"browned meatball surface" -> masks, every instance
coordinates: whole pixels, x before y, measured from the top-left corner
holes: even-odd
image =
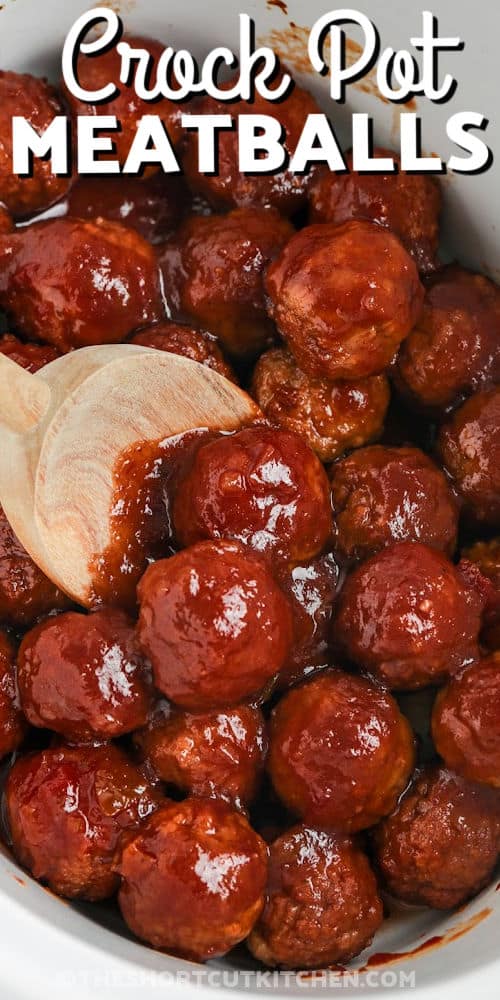
[[[241,809],[252,802],[258,789],[267,751],[267,738],[265,721],[259,709],[246,704],[207,713],[192,714],[178,710],[162,702],[148,726],[135,734],[135,741],[145,758],[151,763],[162,780],[182,792],[207,797],[221,798]]]
[[[271,845],[267,902],[264,911],[248,939],[248,948],[264,965],[299,969],[324,967],[353,958],[369,944],[383,920],[383,907],[378,892],[377,883],[366,856],[351,838],[301,825],[288,831]]]
[[[440,909],[450,909],[463,903],[486,886],[493,873],[498,856],[499,834],[499,798],[491,791],[472,784],[444,769],[433,767],[420,773],[395,810],[375,831],[374,844],[376,861],[389,891],[398,898],[408,903],[431,906]]]
[[[415,752],[412,731],[391,695],[365,678],[350,675],[337,670],[328,670],[286,693],[273,712],[270,733],[269,772],[275,789],[284,804],[308,823],[347,832],[353,832],[369,827],[393,809],[413,769]]]
[[[457,266],[450,266],[441,271],[427,283],[423,309],[420,319],[402,346],[398,359],[396,377],[398,387],[410,401],[422,408],[443,412],[483,386],[500,380],[500,288],[488,278],[465,270]]]
[[[477,592],[471,588],[458,570],[443,554],[417,542],[401,542],[389,546],[366,561],[349,576],[339,597],[338,609],[333,628],[334,640],[352,661],[373,673],[392,689],[411,690],[440,683],[461,668],[479,657],[478,640],[483,602]]]
[[[437,696],[432,717],[432,734],[435,746],[446,765],[470,780],[500,788],[500,652],[473,665],[452,680]]]
[[[173,316],[205,327],[218,336],[227,350],[236,355],[252,355],[262,350],[273,338],[274,332],[265,309],[263,278],[266,267],[277,255],[293,233],[292,226],[273,209],[236,209],[224,216],[190,216],[162,249],[160,261],[169,308]]]
[[[26,731],[26,722],[21,710],[16,689],[15,672],[15,647],[13,641],[4,631],[0,629],[0,760],[6,755],[17,749],[22,742]]]
[[[141,330],[131,338],[131,343],[172,353],[189,358],[214,370],[232,381],[236,381],[236,377],[231,367],[225,360],[216,338],[205,330],[201,331],[185,325],[164,321]]]
[[[5,793],[7,817],[15,855],[31,874],[61,896],[91,900],[101,900],[113,895],[119,885],[119,879],[113,868],[115,854],[121,835],[137,826],[157,807],[162,797],[140,769],[133,765],[117,746],[106,746],[82,748],[59,747],[28,755],[17,760],[9,773]]]
[[[179,804],[166,805],[148,819],[139,831],[125,842],[118,868],[122,878],[119,901],[124,920],[136,935],[154,946],[193,960],[204,960],[224,954],[247,937],[263,908],[267,873],[267,847],[242,815],[223,802],[191,798]]]
[[[339,379],[356,379],[379,373],[389,365],[400,345],[419,318],[424,292],[415,265],[397,238],[382,227],[363,221],[355,221],[339,226],[328,224],[308,226],[293,236],[268,270],[266,278],[269,314],[276,323],[301,369],[316,378]]]
[[[277,575],[280,585],[289,599],[293,622],[293,641],[292,646],[278,680],[280,687],[287,686],[304,677],[317,666],[328,663],[330,640],[330,629],[340,574],[339,566],[330,552],[310,562],[301,563],[293,567],[279,570]]]
[[[390,543],[401,541],[418,541],[452,555],[455,549],[458,523],[458,507],[446,477],[430,458],[418,448],[374,446],[358,450],[334,465],[331,471],[332,499],[336,532],[336,551],[349,560],[365,559]]]
[[[119,223],[137,231],[143,238],[154,245],[162,243],[171,233],[180,221],[187,199],[187,192],[180,177],[176,175],[166,175],[159,171],[146,179],[130,176],[79,177],[69,192],[67,200],[67,214],[72,217],[93,220],[100,218]]]
[[[436,257],[439,240],[439,218],[441,206],[441,191],[437,181],[433,176],[408,174],[400,169],[400,159],[394,152],[376,146],[372,155],[377,158],[393,158],[398,168],[398,173],[363,173],[353,170],[352,151],[345,158],[349,172],[342,174],[322,169],[313,180],[310,192],[310,220],[314,223],[332,223],[339,225],[352,220],[364,219],[378,224],[391,230],[401,241],[421,272],[433,271],[437,265]]]
[[[438,442],[439,452],[445,468],[465,506],[465,512],[475,521],[493,525],[500,525],[500,386],[476,393],[457,410],[447,424],[443,425]]]
[[[52,173],[50,160],[33,157],[32,177],[21,177],[13,173],[12,119],[16,116],[25,118],[31,127],[40,135],[48,128],[55,117],[64,115],[65,111],[54,88],[45,81],[28,74],[21,74],[9,71],[0,71],[0,199],[12,215],[18,217],[29,216],[48,207],[63,196],[69,185],[69,179]],[[2,233],[9,230],[2,225]]]
[[[472,578],[471,582],[484,594],[485,603],[481,641],[486,648],[494,651],[500,649],[500,538],[494,538],[487,541],[479,541],[462,550],[462,558],[460,564],[461,571],[471,574]]]
[[[262,411],[272,423],[299,434],[325,463],[332,461],[348,449],[359,447],[381,435],[390,397],[389,385],[385,375],[377,375],[351,382],[331,382],[310,377],[299,369],[289,351],[278,347],[262,355],[254,371],[252,393]]]
[[[40,617],[67,606],[69,600],[42,572],[36,565],[16,537],[0,506],[0,620],[17,628],[23,628],[32,624]]]
[[[56,348],[46,344],[25,343],[11,334],[7,333],[0,337],[0,352],[30,372],[35,373],[47,364],[57,359],[60,355]]]

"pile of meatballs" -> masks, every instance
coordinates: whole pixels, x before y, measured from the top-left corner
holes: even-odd
[[[4,759],[4,841],[32,876],[67,899],[99,901],[116,896],[124,920],[138,938],[170,953],[201,961],[225,954],[242,942],[266,966],[305,969],[346,963],[370,944],[392,899],[445,910],[461,905],[490,882],[500,851],[500,558],[500,300],[494,281],[438,259],[440,189],[430,176],[335,174],[318,167],[307,176],[238,174],[235,133],[221,133],[218,176],[199,174],[197,137],[180,133],[180,108],[165,99],[156,105],[183,162],[183,177],[168,177],[150,168],[142,178],[54,178],[47,161],[37,161],[31,179],[11,174],[11,117],[21,114],[42,130],[59,113],[92,113],[69,94],[31,76],[3,71],[0,76],[0,305],[4,318],[0,350],[32,373],[71,349],[124,340],[187,356],[240,383],[256,399],[263,417],[234,434],[202,434],[184,446],[174,474],[154,476],[155,503],[145,489],[137,537],[149,539],[134,570],[132,607],[100,601],[90,613],[74,606],[36,567],[2,515],[0,522],[0,754]],[[299,86],[277,107],[290,153],[316,101]],[[149,110],[125,90],[100,111],[122,119],[117,153],[124,161],[139,118]],[[118,76],[117,56],[110,52],[80,64],[80,81],[93,89]],[[408,707],[428,688],[429,713],[415,734]],[[269,109],[258,100],[221,106],[233,116]],[[207,98],[192,102],[198,113],[218,113],[217,101]],[[163,48],[151,40],[134,40],[157,56]]]

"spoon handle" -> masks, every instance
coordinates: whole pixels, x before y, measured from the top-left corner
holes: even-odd
[[[0,426],[16,434],[26,433],[36,426],[48,408],[51,396],[51,391],[48,384],[25,370],[19,365],[0,353]]]

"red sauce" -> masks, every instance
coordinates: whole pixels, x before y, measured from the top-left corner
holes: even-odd
[[[425,952],[430,951],[459,939],[465,934],[472,930],[492,913],[491,908],[486,908],[473,914],[466,920],[459,923],[441,935],[434,935],[427,939],[415,948],[409,951],[389,953],[383,952],[372,954],[360,971],[366,971],[370,968],[399,962],[404,959],[413,958]]]

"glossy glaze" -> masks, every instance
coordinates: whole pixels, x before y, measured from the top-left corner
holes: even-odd
[[[21,711],[16,687],[15,670],[15,644],[6,632],[0,629],[0,760],[6,755],[13,752],[21,745],[27,729],[26,722]]]
[[[438,447],[443,464],[465,506],[467,514],[474,520],[496,526],[500,525],[500,386],[476,393],[459,408],[442,428],[439,436]]]
[[[236,381],[236,377],[231,367],[226,361],[215,337],[206,331],[169,321],[164,321],[141,330],[131,338],[131,343],[172,353],[183,356],[211,368],[232,381]]]
[[[327,663],[330,657],[330,629],[336,596],[340,581],[340,569],[335,559],[330,552],[310,562],[298,564],[292,568],[277,568],[277,578],[290,603],[293,621],[293,643],[285,664],[280,673],[278,683],[280,687],[285,687],[304,677],[319,665]]]
[[[0,352],[30,372],[35,373],[47,364],[57,359],[60,355],[56,348],[46,344],[26,343],[11,334],[7,333],[0,337]]]
[[[131,176],[109,177],[78,177],[70,190],[66,203],[67,216],[93,220],[101,218],[120,223],[136,231],[145,239],[154,245],[161,243],[169,236],[181,219],[187,198],[187,192],[179,175],[168,175],[158,172],[144,179]]]
[[[19,628],[27,627],[41,617],[68,606],[68,600],[42,572],[35,564],[14,534],[1,508],[0,509],[0,621]]]
[[[434,707],[432,719],[432,736],[437,750],[447,766],[470,780],[500,788],[500,653],[496,653],[470,667],[449,683],[438,695]]]
[[[485,605],[483,615],[483,626],[481,636],[481,641],[488,649],[495,650],[500,649],[500,538],[494,538],[489,541],[479,541],[465,548],[462,552],[462,557],[460,564],[462,572],[469,572],[474,571],[475,583],[484,594]]]

